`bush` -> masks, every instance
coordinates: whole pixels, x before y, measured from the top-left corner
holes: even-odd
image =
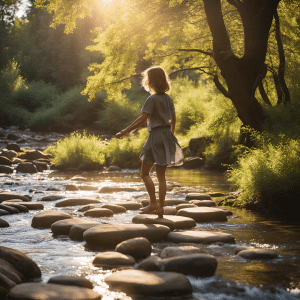
[[[59,140],[55,142],[53,146],[48,147],[45,151],[51,158],[52,164],[58,168],[58,169],[75,168],[81,167],[91,169],[99,169],[104,165],[105,161],[105,155],[102,151],[104,142],[99,138],[93,135],[89,135],[85,132],[82,134],[75,132],[69,136],[65,138]]]

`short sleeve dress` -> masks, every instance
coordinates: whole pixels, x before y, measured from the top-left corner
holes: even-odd
[[[147,125],[149,133],[149,136],[143,147],[139,158],[146,163],[151,163],[164,166],[180,165],[183,163],[184,157],[183,152],[176,138],[171,131],[171,124],[172,116],[175,110],[172,98],[167,94],[157,95],[159,94],[153,94],[147,98],[141,112],[149,114]]]

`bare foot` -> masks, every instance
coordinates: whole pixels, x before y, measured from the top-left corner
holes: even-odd
[[[148,214],[155,211],[159,208],[158,204],[150,204],[146,209],[139,213],[142,214]]]
[[[164,212],[163,208],[158,207],[155,211],[155,213],[157,213],[159,218],[163,218],[163,214]]]

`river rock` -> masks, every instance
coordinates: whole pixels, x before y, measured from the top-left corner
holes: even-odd
[[[6,148],[9,150],[12,150],[16,152],[23,152],[18,144],[14,143],[8,143]]]
[[[2,259],[14,266],[22,276],[22,280],[25,281],[31,281],[36,278],[40,278],[41,276],[41,271],[40,269],[35,262],[20,251],[0,246],[0,259]]]
[[[212,200],[211,196],[207,194],[197,193],[188,193],[186,196],[186,200]]]
[[[16,206],[20,205],[25,207],[29,210],[42,210],[44,209],[44,205],[40,203],[32,202],[12,202],[10,199],[9,201],[5,201],[1,203],[4,205],[18,205]]]
[[[189,202],[199,207],[211,207],[216,206],[216,202],[212,200],[192,200]]]
[[[163,215],[171,215],[175,216],[177,213],[177,211],[175,207],[164,207],[163,211]]]
[[[57,195],[47,195],[49,196],[45,196],[37,200],[40,201],[55,201],[60,200],[65,198],[65,196]]]
[[[212,192],[207,194],[210,195],[212,197],[223,197],[227,196],[223,193],[219,192]]]
[[[102,187],[99,191],[99,193],[107,193],[124,192],[134,192],[139,191],[135,188],[131,188],[121,187],[116,186],[112,187],[106,186],[107,187]]]
[[[65,191],[79,191],[80,190],[78,186],[74,185],[66,185],[65,187]]]
[[[69,238],[76,241],[83,241],[83,233],[87,230],[93,227],[102,225],[102,223],[94,221],[88,220],[86,221],[90,223],[88,223],[76,224],[71,227],[69,233]]]
[[[255,249],[253,247],[245,246],[237,246],[236,248],[235,246],[234,253],[237,254],[241,251],[246,250],[250,250]]]
[[[72,216],[65,212],[61,211],[57,211],[51,210],[53,211],[46,210],[48,211],[42,211],[38,213],[33,217],[32,221],[31,226],[35,228],[50,228],[53,223],[60,220],[66,219],[70,219],[73,217]]]
[[[138,259],[140,258],[144,258],[150,255],[152,250],[152,248],[151,244],[149,240],[143,237],[136,237],[138,238],[129,239],[120,243],[116,246],[115,251],[119,252],[123,254],[126,254]]]
[[[95,203],[97,203],[98,204],[102,202],[100,200],[92,199],[67,199],[56,203],[55,206],[57,207],[61,207],[76,206],[85,205]]]
[[[108,171],[122,171],[122,169],[121,168],[117,166],[112,165],[108,167],[107,170]]]
[[[96,208],[96,206],[94,205],[86,205],[82,207],[77,210],[79,212],[84,212],[94,208]]]
[[[38,173],[37,167],[32,163],[30,162],[22,162],[24,163],[19,163],[17,167],[16,166],[16,171],[22,173],[29,173],[33,174],[34,173]]]
[[[161,225],[127,224],[120,224],[116,225],[104,224],[101,226],[91,228],[84,232],[83,237],[88,244],[100,246],[115,246],[121,242],[133,238],[140,237],[144,237],[148,239],[152,242],[157,242],[165,239],[170,230],[168,227]]]
[[[8,133],[7,138],[7,139],[12,140],[17,140],[21,137],[19,135],[12,133]]]
[[[7,204],[4,205],[15,208],[20,212],[25,212],[23,213],[29,212],[29,210],[26,206],[19,204],[14,203],[11,203]]]
[[[152,255],[154,256],[149,256],[149,257],[143,260],[138,264],[137,268],[146,271],[161,271],[161,267],[160,266],[162,259],[156,255]]]
[[[12,161],[8,158],[4,156],[0,156],[0,165],[8,165],[8,166],[12,165]]]
[[[123,254],[118,252],[110,251],[106,251],[108,252],[103,252],[96,255],[92,263],[95,265],[103,267],[114,267],[131,266],[135,264],[135,260],[132,256]]]
[[[184,161],[183,166],[186,169],[195,169],[200,168],[204,166],[205,160],[203,158],[197,157],[190,157],[188,158]]]
[[[99,300],[103,297],[89,288],[85,288],[74,286],[70,286],[59,284],[30,283],[24,283],[19,285],[18,285],[11,289],[9,296],[11,300],[63,300]]]
[[[71,227],[74,225],[79,224],[91,224],[91,221],[83,219],[63,219],[65,220],[60,220],[53,223],[51,226],[52,233],[55,235],[69,235]]]
[[[12,174],[14,172],[14,168],[6,165],[0,165],[0,173],[8,174]]]
[[[192,291],[192,287],[188,279],[182,274],[170,272],[147,272],[140,270],[124,270],[115,273],[105,278],[105,283],[109,285],[110,290],[119,292],[123,292],[131,296],[150,297],[178,297],[182,296],[191,297]]]
[[[188,255],[195,254],[205,253],[203,249],[198,245],[194,244],[196,245],[176,246],[172,246],[164,248],[160,254],[160,257],[163,258],[168,258],[176,256],[184,256]]]
[[[19,155],[18,154],[17,152],[12,150],[7,150],[9,151],[3,151],[1,154],[1,156],[3,156],[11,160]]]
[[[143,207],[142,206],[140,203],[138,203],[129,201],[127,202],[121,202],[116,204],[116,205],[124,207],[128,210],[138,210]]]
[[[34,160],[32,163],[34,164],[38,171],[39,172],[44,172],[42,171],[47,170],[48,167],[46,163],[37,161],[38,160]]]
[[[239,252],[238,253],[237,255],[244,258],[249,259],[274,259],[278,258],[278,254],[272,251],[264,249],[259,249],[253,248],[250,250],[243,250]]]
[[[106,205],[102,205],[101,208],[105,208],[110,210],[114,213],[123,213],[127,211],[127,209],[126,208],[122,206],[109,204],[104,204]]]
[[[42,158],[47,159],[48,159],[48,156],[44,153],[38,150],[33,150],[35,151],[28,151],[20,154],[17,156],[21,159],[35,160]]]
[[[0,218],[0,228],[9,227],[10,226],[8,222]]]
[[[177,213],[178,216],[183,216],[188,217],[194,219],[197,223],[206,222],[210,222],[227,221],[226,213],[221,209],[209,207],[198,207],[196,208],[187,208],[179,210]]]
[[[74,276],[54,276],[48,280],[48,283],[53,284],[58,284],[75,286],[82,287],[86,288],[93,289],[93,285],[88,279]]]
[[[7,205],[0,204],[0,209],[5,210],[10,214],[15,214],[19,213],[19,210],[16,208],[7,206]]]
[[[181,204],[185,204],[189,203],[185,200],[181,199],[167,199],[169,198],[165,199],[164,206],[165,207],[169,206],[173,206]],[[149,200],[144,200],[141,202],[144,207],[149,205]]]
[[[193,219],[185,217],[175,216],[164,216],[163,218],[159,218],[157,215],[145,214],[139,214],[135,216],[134,216],[132,220],[133,223],[138,224],[160,224],[168,227],[172,230],[177,229],[184,229],[191,228],[196,226],[196,222]]]
[[[211,231],[204,231],[200,230],[202,231],[188,231],[174,232],[170,232],[167,236],[167,241],[177,243],[190,243],[207,244],[211,244],[219,242],[226,243],[235,243],[235,241],[234,237],[230,234],[221,232]]]
[[[84,216],[89,217],[101,218],[102,217],[111,217],[113,216],[113,212],[109,209],[103,208],[94,208],[89,210],[84,213]]]
[[[7,200],[15,199],[19,199],[26,202],[27,201],[31,201],[31,197],[29,196],[16,193],[12,192],[0,192],[0,203]]]
[[[0,216],[9,215],[9,212],[6,210],[4,210],[0,208]]]
[[[4,275],[5,276],[10,280],[14,282],[14,285],[17,284],[23,283],[23,275],[10,263],[5,260],[0,258],[0,274]],[[10,289],[12,287],[11,285]]]
[[[198,207],[194,204],[190,203],[186,203],[184,204],[180,204],[176,206],[176,211],[179,211],[180,209],[187,208]]]

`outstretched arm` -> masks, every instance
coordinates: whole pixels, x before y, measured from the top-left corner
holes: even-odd
[[[144,113],[142,113],[142,115],[136,119],[133,123],[126,128],[122,130],[123,131],[117,133],[116,136],[118,138],[122,138],[122,137],[135,129],[136,129],[142,126],[146,121],[149,115],[150,114]]]
[[[175,111],[172,115],[171,126],[171,132],[174,134],[176,122],[176,118]]]

